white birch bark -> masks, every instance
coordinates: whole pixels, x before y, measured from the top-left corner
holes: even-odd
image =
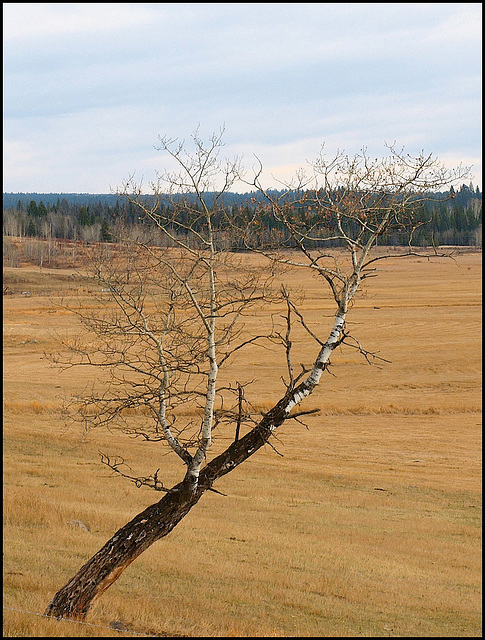
[[[323,372],[332,352],[341,340],[345,327],[345,322],[349,304],[358,290],[361,280],[361,270],[369,249],[364,250],[359,260],[357,260],[354,248],[350,247],[353,258],[354,270],[352,274],[347,280],[340,294],[339,308],[336,314],[334,322],[327,341],[323,344],[319,352],[312,368],[309,374],[304,381],[295,388],[293,392],[288,395],[288,399],[284,409],[287,415],[295,406],[299,404],[314,391],[315,387],[319,384]]]
[[[210,211],[206,210],[207,225],[210,254],[207,267],[209,280],[210,309],[208,318],[202,318],[207,332],[207,358],[209,366],[204,413],[201,430],[199,445],[188,466],[186,480],[195,488],[198,481],[200,470],[205,461],[212,442],[212,430],[214,414],[214,406],[216,395],[216,386],[218,371],[215,334],[216,330],[217,297],[214,267],[215,259],[215,250]]]

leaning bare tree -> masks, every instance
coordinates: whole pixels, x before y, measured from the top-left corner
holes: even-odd
[[[72,342],[64,366],[93,366],[106,373],[105,385],[79,399],[81,417],[89,426],[108,425],[154,442],[154,472],[144,477],[129,474],[122,460],[103,455],[103,462],[115,472],[165,494],[126,524],[55,595],[46,609],[46,615],[83,620],[92,604],[142,552],[171,531],[207,491],[216,491],[214,484],[260,449],[283,423],[306,412],[297,407],[314,392],[336,346],[345,344],[358,349],[369,359],[374,357],[346,332],[346,317],[364,279],[374,274],[376,261],[385,257],[372,251],[394,229],[414,230],[417,212],[423,200],[466,175],[464,170],[448,171],[431,156],[410,157],[391,148],[386,158],[371,160],[363,153],[351,158],[341,154],[327,161],[323,152],[312,166],[311,176],[298,175],[296,182],[277,192],[264,190],[259,169],[249,183],[258,195],[255,206],[238,212],[226,207],[225,196],[243,175],[238,161],[221,161],[222,133],[204,143],[196,132],[193,137],[194,149],[188,153],[186,146],[163,137],[159,148],[168,153],[179,169],[159,177],[149,198],[131,179],[121,190],[138,208],[148,234],[122,241],[118,257],[100,258],[93,275],[112,303],[89,313],[81,307],[76,311],[89,332],[89,340]],[[285,389],[269,411],[258,416],[251,410],[237,372],[237,356],[243,348],[266,341],[283,347],[286,357]],[[309,328],[290,293],[278,283],[278,264],[310,269],[322,279],[322,296],[330,294],[336,303],[332,325]],[[264,307],[279,298],[286,306],[284,327],[270,326],[266,331],[247,333],[244,318],[258,307]],[[294,372],[291,333],[295,322],[304,327],[315,346],[315,359],[298,373]],[[165,487],[158,462],[164,450],[162,446],[177,454],[184,466],[183,478],[173,487]],[[221,453],[210,458],[212,440],[225,424],[230,426],[233,440]],[[267,267],[259,270],[231,249],[235,246],[264,254]],[[337,253],[328,248],[337,245],[345,250]]]

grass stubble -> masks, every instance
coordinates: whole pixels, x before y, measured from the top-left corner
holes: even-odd
[[[481,253],[462,254],[457,260],[413,258],[386,260],[350,314],[349,328],[365,346],[391,362],[381,367],[371,367],[351,348],[333,354],[331,372],[304,408],[321,408],[320,414],[307,417],[306,426],[290,420],[280,429],[274,444],[280,455],[268,446],[216,485],[226,496],[207,494],[171,534],[148,549],[94,605],[84,625],[40,617],[51,597],[124,523],[161,496],[111,476],[99,462],[99,450],[123,456],[137,473],[150,474],[159,466],[167,486],[180,480],[183,466],[172,456],[163,456],[157,445],[98,430],[87,434],[65,426],[61,411],[62,397],[92,381],[88,370],[56,371],[43,356],[55,347],[55,332],[73,331],[74,319],[40,294],[69,286],[69,272],[26,267],[4,270],[4,280],[19,292],[4,298],[4,637],[111,637],[130,634],[109,628],[110,622],[122,620],[126,629],[149,635],[264,637],[314,636],[321,637],[397,636],[420,637],[481,637]],[[283,356],[255,350],[239,361],[238,378],[261,380],[251,386],[253,402],[265,411],[282,393]],[[288,274],[289,285],[303,284],[308,293],[302,306],[309,324],[332,314],[330,303],[318,299],[318,281]],[[310,363],[314,349],[300,338],[300,361]],[[22,286],[29,286],[30,295],[21,295]],[[215,444],[215,451],[228,444],[227,440]]]

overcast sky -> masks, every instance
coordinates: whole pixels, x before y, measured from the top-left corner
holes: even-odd
[[[314,160],[324,142],[328,154],[340,149],[352,155],[365,146],[371,155],[386,155],[385,143],[395,143],[410,153],[431,152],[448,165],[472,165],[473,183],[481,187],[481,3],[4,3],[4,192],[58,192],[109,193],[131,175],[149,181],[170,164],[156,148],[159,134],[187,140],[197,127],[203,139],[225,126],[225,156],[241,155],[250,169],[256,154],[265,165],[266,186],[277,186],[308,160]]]

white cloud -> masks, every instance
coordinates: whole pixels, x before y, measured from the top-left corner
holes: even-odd
[[[199,123],[207,136],[225,123],[227,150],[261,153],[269,169],[284,173],[317,153],[321,143],[353,153],[363,146],[376,148],[382,154],[384,140],[452,156],[480,157],[480,4],[394,3],[215,3],[99,3],[61,4],[5,3],[4,8],[4,140],[6,144],[4,183],[6,190],[25,190],[42,189],[41,181],[55,190],[106,190],[106,185],[116,185],[134,170],[146,176],[161,168],[162,159],[152,151],[158,134],[187,137]]]
[[[4,3],[4,37],[6,42],[15,41],[26,41],[38,38],[45,40],[53,37],[86,34],[98,34],[124,29],[132,29],[149,24],[153,16],[153,5],[148,4],[116,3]]]
[[[426,40],[434,45],[449,47],[450,45],[457,44],[461,46],[472,43],[479,44],[481,40],[482,32],[482,3],[463,3],[454,6],[456,7],[452,15],[446,18],[441,22],[430,28]]]

